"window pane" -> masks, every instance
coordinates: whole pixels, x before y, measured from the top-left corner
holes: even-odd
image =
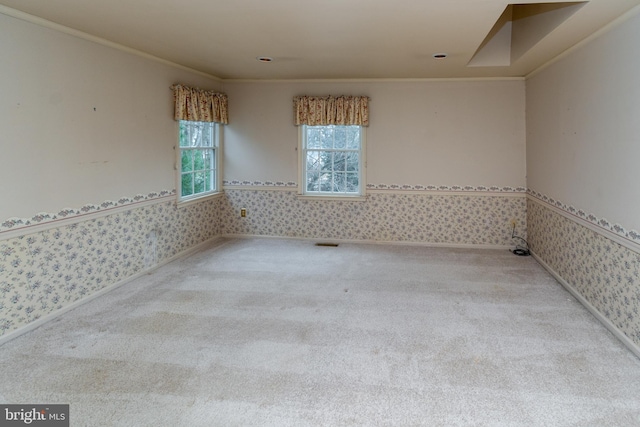
[[[320,170],[323,171],[331,171],[333,167],[333,152],[332,152],[325,151],[320,153]]]
[[[347,143],[346,148],[349,149],[360,149],[360,126],[348,126],[346,139]]]
[[[347,127],[345,126],[336,126],[335,129],[334,133],[335,137],[334,148],[339,149],[343,149],[346,147]]]
[[[194,150],[194,171],[200,171],[206,168],[206,164],[205,160],[206,154],[206,150],[198,149],[200,150]]]
[[[361,150],[361,130],[359,126],[343,126],[330,125],[326,126],[305,126],[303,136],[305,137],[303,149],[304,169],[303,173],[304,179],[305,192],[316,192],[342,194],[358,194],[360,191],[359,178]]]
[[[216,190],[216,148],[217,129],[216,124],[206,122],[179,121],[180,189],[180,195],[185,197]]]
[[[212,147],[213,145],[213,128],[212,123],[203,123],[202,129],[202,133],[201,146],[206,147]]]
[[[319,191],[319,172],[308,172],[307,174],[307,178],[306,183],[307,191]]]
[[[311,151],[307,152],[307,170],[318,170],[320,169],[321,159],[321,153],[318,151]]]
[[[333,170],[336,171],[346,171],[346,153],[344,152],[335,152],[334,155],[334,163]]]
[[[313,149],[314,148],[320,148],[320,143],[321,135],[320,130],[316,127],[306,127],[307,143],[307,148]]]
[[[205,127],[203,123],[199,122],[195,122],[192,129],[192,146],[197,147],[198,147],[202,146],[203,134],[204,129]]]
[[[204,149],[202,152],[203,160],[203,169],[206,170],[210,170],[212,167],[211,161],[212,155],[212,150],[208,149]]]
[[[332,190],[333,183],[332,182],[332,174],[330,173],[321,173],[319,179],[320,183],[319,188],[320,186],[320,191],[325,192],[331,192]]]
[[[321,148],[333,148],[334,128],[334,126],[322,126],[321,128],[320,126],[321,140],[320,142]]]
[[[347,173],[346,181],[346,191],[349,192],[356,192],[356,194],[359,190],[359,181],[358,174],[354,173]]]
[[[182,172],[188,172],[193,171],[193,152],[190,150],[183,150],[181,154],[181,168]]]
[[[200,134],[196,123],[191,121],[190,125],[189,138],[187,144],[188,147],[193,147],[197,146],[197,144]]]
[[[182,174],[181,177],[181,195],[184,196],[192,195],[193,193],[193,175],[190,173],[186,174]]]
[[[197,172],[195,173],[194,184],[194,194],[200,193],[205,191],[205,172]]]
[[[345,192],[346,190],[346,174],[344,173],[335,173],[334,176],[334,184],[333,191],[338,192]]]
[[[203,158],[203,169],[205,170],[209,170],[212,168],[211,164],[211,160],[212,152],[209,150],[203,150],[202,154]]]
[[[346,170],[349,171],[353,171],[357,172],[359,169],[359,157],[358,153],[350,152],[346,154]]]
[[[179,143],[180,147],[184,147],[189,145],[189,141],[190,127],[188,124],[190,122],[180,121],[179,124],[180,128],[179,129]]]
[[[212,172],[209,170],[205,172],[205,191],[211,191],[213,187],[212,186]]]

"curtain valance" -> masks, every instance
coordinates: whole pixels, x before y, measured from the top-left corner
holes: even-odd
[[[177,84],[170,87],[173,91],[175,104],[174,115],[174,120],[181,120],[211,122],[216,122],[226,124],[228,123],[228,99],[227,94],[193,88]]]
[[[323,97],[309,96],[298,96],[293,98],[294,110],[294,119],[295,125],[352,125],[369,126],[368,96],[340,96],[336,97],[330,96]]]

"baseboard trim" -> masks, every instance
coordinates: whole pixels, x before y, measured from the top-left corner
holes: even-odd
[[[76,301],[44,316],[36,320],[18,328],[4,335],[0,336],[0,346],[43,325],[68,312],[101,296],[155,270],[173,261],[193,254],[201,250],[219,240],[223,240],[223,236],[216,236],[181,252],[167,259],[152,267],[143,270],[135,274],[106,287],[86,297]]]
[[[252,238],[275,239],[281,239],[296,240],[316,242],[335,242],[349,244],[364,244],[387,245],[410,246],[435,247],[448,248],[471,249],[481,249],[504,250],[513,249],[516,245],[496,245],[474,244],[433,243],[427,242],[388,241],[379,240],[327,238],[312,238],[306,237],[284,236],[257,235],[249,234],[223,234],[222,238],[248,239]]]
[[[532,251],[531,255],[569,292],[594,316],[619,340],[637,357],[640,358],[640,347],[636,344],[619,329],[607,318],[600,312],[589,302],[572,286],[544,261]]]

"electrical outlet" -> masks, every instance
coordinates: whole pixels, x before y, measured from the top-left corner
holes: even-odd
[[[247,213],[246,208],[241,208],[240,211],[240,216],[244,218],[244,216],[245,218]]]
[[[517,220],[514,218],[512,218],[510,222],[510,225],[513,227],[511,228],[515,228],[517,224]]]

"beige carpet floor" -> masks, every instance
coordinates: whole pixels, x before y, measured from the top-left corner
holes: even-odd
[[[307,241],[268,239],[223,239],[201,252],[172,263],[116,289],[0,347],[0,401],[7,403],[70,403],[72,426],[640,426],[640,360],[611,335],[601,324],[530,257],[518,257],[505,250],[477,250],[356,244],[342,244],[338,247],[318,247]]]

